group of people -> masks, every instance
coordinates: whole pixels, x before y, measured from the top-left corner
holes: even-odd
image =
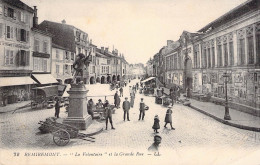
[[[171,96],[172,105],[173,107],[174,103],[175,103],[179,100],[180,96],[180,87],[177,86],[170,89],[170,98]]]

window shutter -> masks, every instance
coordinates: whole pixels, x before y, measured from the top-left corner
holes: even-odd
[[[8,9],[5,5],[4,10],[4,14],[7,18],[8,10]]]
[[[21,39],[21,29],[17,28],[17,41],[20,41]]]
[[[7,27],[9,26],[5,26],[5,37],[7,40]]]
[[[17,11],[17,20],[21,21],[21,12],[19,11]]]
[[[13,19],[16,20],[17,16],[17,12],[18,11],[14,10],[14,15]]]
[[[17,42],[18,40],[18,28],[15,28],[15,35]]]
[[[21,51],[19,49],[16,55],[16,65],[19,66],[20,66],[21,58]]]
[[[1,3],[0,5],[0,13],[2,16],[3,12],[3,7]]]
[[[26,31],[26,42],[29,42],[29,31]]]
[[[13,38],[13,27],[10,27],[10,38]]]
[[[26,51],[26,60],[25,65],[28,66],[29,66],[30,62],[30,51]]]
[[[4,31],[3,27],[3,23],[0,23],[0,38],[2,38],[3,34],[3,29]]]

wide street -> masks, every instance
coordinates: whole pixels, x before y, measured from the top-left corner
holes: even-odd
[[[248,151],[257,151],[260,147],[260,133],[234,128],[218,122],[188,107],[178,104],[174,105],[173,110],[173,125],[177,130],[170,130],[169,124],[167,129],[164,128],[164,121],[165,113],[167,109],[161,105],[155,104],[155,98],[150,96],[145,96],[138,92],[136,95],[135,104],[134,108],[130,109],[130,121],[123,121],[123,112],[122,107],[116,110],[116,114],[113,114],[113,120],[116,130],[111,130],[110,124],[108,129],[97,135],[95,135],[95,142],[84,141],[77,139],[72,139],[68,145],[62,148],[93,148],[104,149],[104,147],[111,149],[116,148],[120,148],[128,150],[146,150],[153,142],[153,136],[155,135],[152,128],[154,116],[158,113],[160,120],[160,127],[159,134],[162,138],[162,141],[160,150],[169,150],[180,153],[188,151],[203,149],[204,152],[210,152],[234,150],[242,150],[241,155]],[[38,126],[38,122],[54,115],[54,109],[46,109],[42,110],[17,111],[15,114],[9,113],[0,114],[1,134],[1,148],[16,149],[26,148],[29,149],[62,149],[53,143],[51,134],[39,134]],[[139,103],[142,96],[145,103],[151,108],[146,113],[144,121],[138,121],[139,109]],[[94,121],[92,125],[103,127],[105,130],[105,122]],[[124,97],[129,95],[129,88],[128,86],[124,88]],[[63,107],[60,117],[65,118],[67,115]],[[130,85],[135,84],[137,80],[133,80]]]

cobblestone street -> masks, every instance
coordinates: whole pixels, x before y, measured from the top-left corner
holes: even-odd
[[[164,121],[165,113],[167,109],[161,105],[155,104],[155,98],[150,96],[145,96],[142,94],[137,93],[134,108],[130,109],[130,121],[123,121],[123,112],[122,107],[116,110],[116,112],[113,116],[113,120],[116,130],[111,130],[109,125],[108,130],[105,130],[102,133],[95,136],[95,143],[74,139],[69,143],[68,147],[86,146],[101,147],[120,147],[130,149],[138,148],[145,149],[152,145],[154,133],[152,128],[154,115],[158,114],[160,119],[160,127],[159,134],[162,138],[161,148],[169,149],[186,147],[191,146],[209,146],[240,147],[245,148],[249,147],[256,148],[260,147],[260,133],[238,129],[224,125],[200,113],[195,111],[188,107],[178,104],[174,105],[173,110],[173,125],[177,130],[170,130],[169,125],[167,129],[164,128]],[[38,129],[38,122],[54,115],[54,109],[46,109],[42,110],[34,110],[12,113],[1,114],[1,135],[2,147],[15,148],[25,147],[34,148],[56,148],[55,144],[53,143],[51,134],[40,135]],[[151,108],[146,113],[144,121],[138,121],[139,111],[139,103],[142,96],[145,103]],[[102,126],[105,129],[105,122],[101,122],[94,121],[94,125]],[[63,108],[61,112],[61,117],[64,118],[66,117],[65,109]],[[124,94],[128,96],[129,90],[129,86],[124,89]]]
[[[162,137],[161,150],[175,152],[181,158],[185,155],[195,152],[206,152],[213,153],[218,151],[224,154],[228,153],[230,149],[238,150],[234,158],[238,158],[248,152],[258,151],[260,146],[260,133],[239,129],[222,124],[188,107],[178,104],[174,105],[173,110],[173,125],[177,130],[170,130],[169,125],[167,129],[164,128],[164,119],[167,108],[161,105],[155,104],[155,98],[150,96],[145,96],[142,94],[137,93],[136,96],[134,108],[130,109],[130,121],[123,121],[123,112],[122,107],[116,110],[116,112],[113,116],[114,125],[116,129],[112,131],[110,126],[100,134],[94,136],[95,142],[84,141],[77,139],[72,139],[68,145],[62,148],[63,150],[70,149],[83,149],[87,147],[89,152],[89,148],[98,149],[113,149],[119,148],[127,150],[138,150],[147,151],[147,149],[153,142],[154,133],[152,128],[154,115],[158,114],[160,119],[160,126],[159,135]],[[62,149],[53,143],[52,134],[40,134],[38,128],[38,122],[54,115],[54,109],[45,109],[43,110],[30,110],[13,113],[5,113],[1,114],[1,148],[16,149]],[[138,121],[139,111],[139,103],[142,96],[145,103],[151,108],[146,113],[144,121]],[[105,128],[105,122],[94,121],[90,127],[97,126]],[[124,97],[129,95],[129,87],[124,87]],[[66,118],[65,110],[63,107],[60,117]],[[130,85],[135,84],[133,81]],[[192,153],[191,157],[195,155]]]

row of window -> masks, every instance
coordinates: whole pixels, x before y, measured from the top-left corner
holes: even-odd
[[[17,52],[16,52],[13,50],[6,49],[5,51],[4,60],[4,65],[11,65],[24,66],[28,66],[30,61],[30,53],[29,51],[21,50]]]
[[[165,59],[165,64],[166,64],[165,66],[166,70],[177,69],[182,69],[183,66],[180,64],[182,64],[182,60],[180,56],[178,56],[177,52],[176,54],[169,56],[168,55]]]
[[[59,60],[65,59],[68,60],[73,60],[74,62],[75,56],[73,52],[71,52],[71,53],[67,51],[66,50],[64,54],[59,54],[64,52],[65,51],[61,51],[58,49],[56,49],[56,59]]]
[[[17,10],[13,8],[5,6],[2,5],[4,4],[0,4],[0,15],[4,15],[6,17],[12,18],[13,20],[17,20],[24,23],[30,24],[30,15],[26,13],[23,11]]]
[[[102,75],[104,73],[109,73],[109,66],[101,66],[101,71]]]
[[[48,60],[50,60],[46,58],[34,57],[33,60],[33,67],[34,65],[33,69],[34,71],[47,72],[48,64]]]
[[[73,71],[73,67],[74,66],[70,65],[65,64],[63,67],[63,73],[66,74],[71,74]],[[63,65],[58,65],[57,63],[56,68],[56,73],[59,74],[60,74],[62,69],[59,68]]]
[[[209,68],[217,66],[217,67],[230,66],[234,66],[234,48],[233,33],[229,33],[231,34],[226,35],[216,38],[216,50],[215,47],[215,41],[213,40],[202,44],[202,48],[201,65],[202,68]],[[241,66],[249,64],[254,64],[260,61],[260,23],[255,25],[251,25],[242,29],[241,29],[236,32],[237,36],[237,64]],[[194,68],[200,68],[200,56],[199,45],[194,46],[194,57],[193,62]],[[215,57],[215,51],[217,51],[217,57]]]
[[[49,53],[48,47],[49,49],[49,45],[48,41],[43,41],[42,44],[42,51],[39,49],[41,48],[40,45],[40,40],[38,39],[34,39],[34,51],[37,52]]]
[[[11,40],[15,40],[25,42],[29,42],[29,31],[27,31],[24,29],[17,28],[7,25],[5,27],[3,23],[0,23],[0,37],[2,37],[4,33],[6,38],[6,39]]]

